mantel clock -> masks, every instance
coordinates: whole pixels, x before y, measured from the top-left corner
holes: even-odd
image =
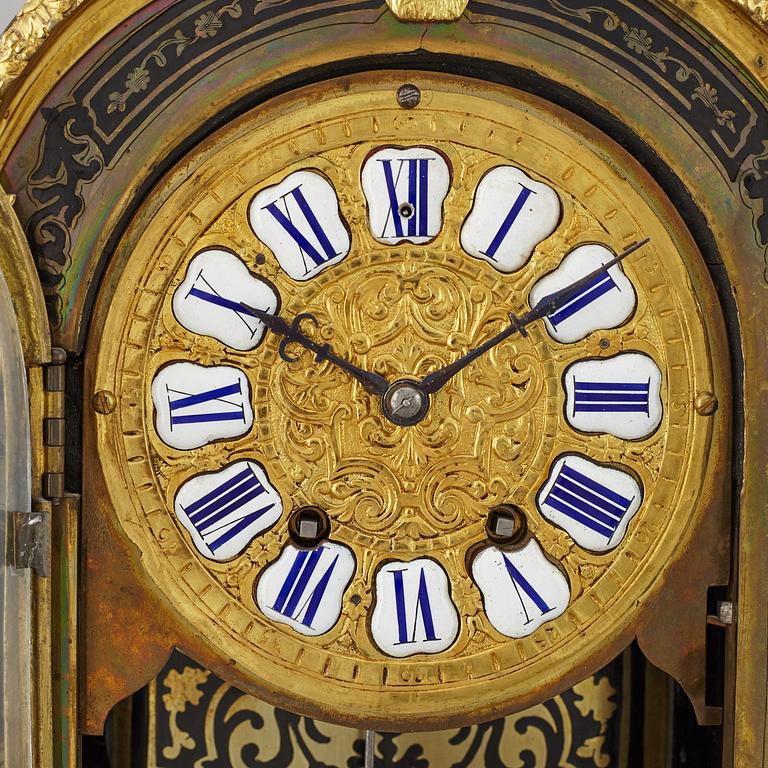
[[[664,581],[664,573],[688,548],[722,470],[713,410],[728,381],[713,352],[720,340],[702,307],[711,291],[698,253],[674,209],[633,158],[571,114],[516,91],[425,73],[381,72],[313,86],[268,103],[216,132],[145,198],[105,279],[110,305],[97,315],[101,327],[92,390],[114,393],[116,409],[96,419],[96,452],[104,477],[114,525],[141,553],[142,565],[162,599],[265,696],[302,710],[310,699],[325,719],[413,728],[491,717],[553,694],[570,678],[613,657]]]
[[[226,684],[297,715],[384,732],[464,727],[545,703],[602,669],[632,643],[687,694],[699,725],[721,727],[723,766],[754,768],[765,756],[768,620],[764,465],[768,438],[754,414],[765,411],[768,158],[768,95],[761,10],[752,2],[664,0],[445,0],[317,0],[32,0],[0,43],[0,268],[17,316],[30,396],[29,484],[36,501],[12,511],[6,533],[13,568],[35,565],[42,575],[16,582],[30,615],[27,669],[36,685],[18,710],[39,723],[35,760],[46,768],[75,764],[79,736],[102,733],[109,710],[154,679],[169,658],[190,658]]]

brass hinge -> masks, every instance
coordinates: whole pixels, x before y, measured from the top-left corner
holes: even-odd
[[[65,373],[66,351],[55,347],[51,351],[51,362],[43,366],[42,377],[43,384],[42,401],[42,427],[41,432],[43,452],[41,487],[43,498],[33,498],[30,513],[17,512],[13,514],[12,562],[16,568],[32,568],[41,576],[48,576],[50,571],[51,524],[54,507],[60,504],[64,494],[65,442]]]
[[[65,428],[65,373],[66,351],[59,348],[52,348],[51,363],[44,367],[43,376],[44,402],[43,443],[45,456],[44,469],[42,480],[42,496],[54,503],[58,503],[64,494]]]

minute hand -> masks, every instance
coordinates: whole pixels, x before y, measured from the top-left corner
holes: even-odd
[[[648,242],[650,237],[631,245],[620,254],[570,285],[542,298],[534,308],[520,317],[510,314],[510,323],[508,327],[448,365],[429,374],[421,380],[419,387],[426,393],[433,394],[443,387],[447,381],[476,359],[503,341],[516,333],[526,336],[525,328],[531,323],[555,312],[567,304],[580,293],[583,288],[598,276],[602,274]]]
[[[242,306],[258,318],[273,332],[284,337],[279,347],[280,356],[288,362],[296,360],[286,352],[285,347],[292,342],[298,343],[315,353],[315,358],[318,363],[326,360],[345,371],[361,383],[364,389],[370,393],[379,396],[383,395],[389,388],[389,384],[385,378],[377,374],[362,369],[333,352],[329,344],[320,344],[303,333],[300,327],[302,320],[310,320],[317,324],[316,318],[308,313],[298,314],[290,325],[284,318],[247,305],[243,303]]]

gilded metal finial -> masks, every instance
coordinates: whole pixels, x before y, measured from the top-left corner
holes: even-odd
[[[468,0],[387,0],[389,7],[400,20],[407,21],[453,21],[458,20],[465,10],[468,4]]]

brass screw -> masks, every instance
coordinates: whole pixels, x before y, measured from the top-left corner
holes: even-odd
[[[419,88],[412,84],[404,84],[399,87],[397,91],[397,100],[399,105],[405,109],[413,109],[420,103],[421,95]]]
[[[709,416],[714,414],[718,407],[718,401],[716,396],[712,392],[706,391],[702,391],[695,397],[694,404],[695,409],[700,415]]]
[[[92,406],[96,412],[103,414],[107,414],[111,413],[115,410],[117,402],[115,394],[113,392],[106,390],[100,390],[95,392],[92,398]]]

